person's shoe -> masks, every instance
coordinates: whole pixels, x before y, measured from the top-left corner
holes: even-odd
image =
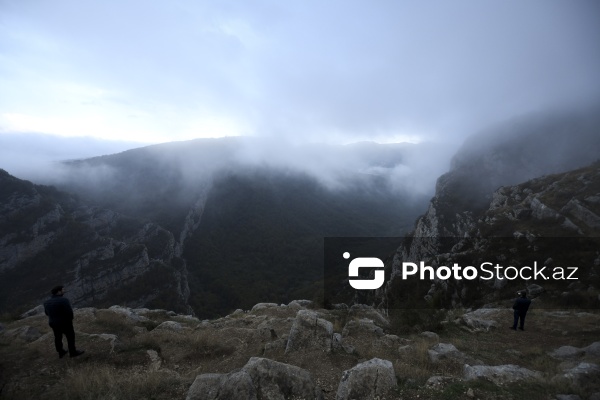
[[[61,359],[69,352],[65,350],[61,350],[59,353],[59,358]]]
[[[510,327],[509,328],[509,329],[514,330],[516,330],[516,328],[512,326]]]
[[[523,327],[519,327],[520,330],[523,331],[524,331],[524,328]]]
[[[81,350],[77,350],[75,353],[71,354],[70,355],[71,358],[76,357],[85,353],[85,351]]]

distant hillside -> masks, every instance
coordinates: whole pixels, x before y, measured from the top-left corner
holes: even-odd
[[[76,305],[102,305],[105,298],[132,306],[149,306],[180,310],[193,310],[200,316],[215,316],[261,301],[285,301],[295,295],[313,296],[322,273],[322,245],[324,235],[400,235],[407,231],[423,208],[426,197],[395,188],[385,171],[400,165],[406,146],[367,143],[319,151],[343,152],[348,158],[336,172],[348,178],[338,187],[292,166],[277,168],[270,164],[243,163],[239,139],[195,141],[145,147],[109,156],[71,162],[62,170],[60,190],[28,183],[6,175],[6,179],[19,183],[13,188],[6,186],[5,218],[32,212],[10,199],[23,197],[24,186],[39,192],[52,191],[66,200],[48,200],[57,211],[59,224],[47,227],[49,236],[43,243],[38,239],[37,218],[22,219],[19,227],[6,226],[1,252],[12,255],[3,274],[5,306],[35,302],[57,283],[65,283],[77,294],[73,299]],[[40,273],[42,268],[52,269],[45,281],[29,286],[25,277]],[[69,256],[56,254],[58,246],[69,247]],[[81,232],[61,228],[72,220]],[[35,252],[27,253],[15,249],[34,245]],[[21,236],[13,237],[16,229]]]
[[[2,173],[0,207],[0,307],[4,310],[34,305],[58,282],[70,286],[75,304],[102,306],[116,303],[134,307],[147,306],[193,312],[202,317],[213,317],[263,301],[285,302],[295,298],[313,298],[321,291],[324,236],[402,236],[414,227],[411,236],[428,240],[406,241],[397,253],[396,264],[402,259],[434,257],[450,253],[439,237],[457,238],[454,245],[467,235],[484,238],[523,230],[509,218],[507,223],[482,225],[500,195],[494,193],[501,185],[511,186],[545,174],[562,172],[594,162],[600,152],[600,124],[597,110],[526,116],[469,139],[453,159],[451,170],[438,178],[435,194],[427,208],[427,200],[433,194],[430,179],[436,168],[443,168],[448,150],[430,145],[357,143],[353,145],[290,147],[280,144],[246,138],[199,140],[144,147],[112,155],[70,162],[56,172],[55,187],[36,185]],[[558,197],[566,202],[557,209],[558,217],[542,221],[547,227],[569,220],[586,236],[596,228],[583,226],[572,212],[599,213],[585,200],[594,196],[593,186],[577,189],[587,193],[585,198],[575,198],[574,189],[567,184]],[[537,221],[534,209],[556,185],[549,183],[538,191],[518,189],[520,202],[510,203],[506,212]]]
[[[74,304],[81,305],[104,305],[119,301],[128,304],[151,305],[189,311],[187,304],[187,280],[181,269],[183,263],[176,255],[178,246],[171,233],[152,223],[143,223],[110,210],[89,206],[72,196],[48,186],[35,185],[30,182],[20,180],[0,170],[0,309],[4,313],[18,310],[38,304],[47,295],[49,288],[61,283],[66,285]]]

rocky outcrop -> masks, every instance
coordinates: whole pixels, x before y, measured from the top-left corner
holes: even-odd
[[[594,313],[536,312],[536,319],[550,339],[563,345],[551,353],[564,357],[544,359],[544,375],[529,369],[531,361],[526,349],[538,342],[540,336],[524,333],[516,343],[510,334],[465,331],[456,311],[447,311],[447,327],[440,336],[431,331],[413,331],[409,337],[387,333],[380,335],[369,329],[358,329],[344,338],[339,331],[333,333],[332,351],[325,351],[311,341],[304,348],[285,353],[285,347],[293,328],[318,329],[315,318],[332,323],[350,318],[350,308],[331,310],[303,308],[298,301],[293,305],[272,305],[253,312],[238,311],[220,319],[200,321],[196,318],[166,310],[117,306],[107,308],[84,308],[75,310],[75,326],[78,346],[114,380],[157,382],[174,398],[187,396],[191,399],[318,399],[323,397],[330,399],[412,398],[423,397],[423,389],[441,391],[462,382],[468,398],[480,398],[506,392],[516,381],[539,386],[544,398],[554,398],[553,387],[586,387],[581,393],[586,399],[598,390],[600,342],[584,343],[580,347],[568,346],[574,340],[572,335],[563,335],[557,318],[568,318],[570,325],[581,333],[597,331],[598,315]],[[22,394],[31,378],[22,374],[25,365],[40,372],[50,370],[56,364],[53,337],[45,315],[34,314],[0,326],[0,358],[6,361],[6,379],[0,382],[8,393]],[[72,382],[69,374],[47,375],[51,390]],[[494,310],[483,314],[489,320],[503,320],[509,310]],[[482,365],[479,356],[488,361],[510,358],[513,362],[507,365]],[[494,389],[488,384],[474,384],[469,393],[468,381],[484,379],[501,387]],[[370,345],[354,348],[353,339],[363,339]],[[499,345],[494,348],[479,345],[492,339]],[[305,316],[314,323],[297,325]],[[398,377],[405,383],[401,388],[395,388]],[[14,398],[32,398],[36,396],[15,395]],[[197,377],[192,386],[188,376]],[[550,371],[562,371],[555,376],[549,375]],[[433,376],[433,370],[445,372]],[[428,392],[434,397],[442,393]],[[365,327],[373,327],[371,320]],[[340,323],[333,323],[341,331]]]
[[[563,373],[556,376],[555,379],[560,380],[564,380],[579,387],[584,387],[598,381],[600,377],[600,367],[594,363],[582,362],[575,366],[576,367],[566,369]]]
[[[309,310],[300,310],[297,314],[289,334],[288,340],[285,352],[288,353],[301,350],[317,350],[325,352],[330,352],[332,348],[333,331],[333,327],[332,323],[324,319],[318,317],[316,312]]]
[[[465,255],[462,248],[465,241],[471,240],[470,249],[479,247],[485,255],[484,241],[490,237],[523,237],[529,240],[541,235],[548,236],[548,224],[553,226],[550,236],[592,235],[598,232],[600,225],[597,186],[600,174],[598,165],[584,166],[597,161],[600,150],[600,141],[597,134],[597,117],[588,112],[574,112],[561,114],[522,118],[469,138],[453,158],[450,171],[438,179],[435,193],[425,213],[417,220],[414,230],[398,249],[394,257],[390,279],[384,291],[384,296],[391,292],[394,280],[400,278],[402,261],[416,262],[424,260],[435,267]],[[465,300],[485,296],[484,290],[481,294],[469,293],[463,282],[453,283],[439,289],[437,300],[445,296],[445,307],[472,307]],[[480,283],[501,290],[507,281],[492,280]],[[434,296],[424,291],[417,296],[425,303],[432,301]],[[566,140],[566,130],[577,137],[577,141]],[[544,151],[538,151],[542,142]],[[582,168],[569,173],[564,171]]]
[[[448,360],[456,362],[464,363],[477,364],[475,365],[484,364],[480,361],[474,359],[463,352],[458,350],[453,344],[449,343],[437,343],[432,347],[428,350],[429,360],[433,363],[437,363],[444,360]]]
[[[470,380],[482,379],[487,380],[499,385],[527,380],[537,380],[542,378],[542,374],[540,372],[534,371],[515,365],[510,364],[506,365],[492,366],[483,365],[473,366],[466,364],[464,367],[464,378],[469,381]]]
[[[502,266],[532,266],[535,261],[539,268],[546,267],[547,272],[558,266],[553,260],[560,256],[564,267],[565,257],[571,257],[579,265],[578,278],[594,282],[597,275],[594,271],[597,255],[585,252],[584,248],[597,246],[600,232],[595,224],[600,211],[599,203],[594,201],[600,180],[600,162],[587,167],[559,174],[540,177],[518,185],[502,187],[496,190],[488,204],[476,209],[460,201],[456,185],[461,173],[451,172],[439,180],[437,191],[426,214],[418,220],[414,232],[400,245],[392,263],[392,279],[388,282],[382,295],[388,295],[401,278],[401,266],[403,261],[416,262],[422,261],[435,269],[441,266],[450,266],[457,262],[463,266],[472,265],[479,267],[483,261]],[[435,301],[442,307],[478,308],[514,296],[518,282],[527,286],[528,295],[533,298],[555,297],[562,296],[567,304],[572,293],[579,292],[576,296],[594,307],[597,302],[596,285],[569,285],[572,281],[552,279],[551,287],[520,279],[508,279],[501,272],[487,279],[473,282],[463,279],[433,279],[429,288],[413,294],[425,306]],[[484,331],[494,327],[475,315],[464,315],[464,323],[472,329]],[[402,290],[414,290],[418,286],[406,283]],[[568,250],[569,254],[557,254],[558,249]],[[559,241],[552,242],[552,238],[564,238]],[[531,252],[527,245],[536,250]],[[583,253],[587,259],[580,258]]]
[[[549,353],[550,356],[557,359],[568,359],[577,358],[585,354],[585,350],[572,346],[561,346],[561,347]]]
[[[300,398],[314,400],[323,399],[322,391],[317,387],[313,378],[309,372],[301,368],[264,358],[252,357],[241,370],[227,374],[204,374],[197,376],[187,395],[186,400],[236,400],[283,399]]]
[[[464,324],[470,328],[475,331],[484,331],[486,332],[499,326],[495,319],[490,317],[494,315],[499,311],[495,309],[479,309],[471,312],[466,313],[462,316],[462,320]]]
[[[367,399],[382,398],[393,388],[397,385],[393,366],[390,361],[375,358],[359,364],[351,369],[344,371],[338,388],[336,394],[336,400]]]

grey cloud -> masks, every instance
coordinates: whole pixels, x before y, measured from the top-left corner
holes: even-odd
[[[21,38],[18,46],[11,46],[9,39],[0,39],[7,56],[27,65],[6,66],[2,74],[15,94],[13,102],[0,99],[0,112],[27,101],[9,73],[31,77],[46,76],[48,80],[71,80],[106,89],[110,94],[94,106],[108,105],[120,110],[131,108],[174,133],[190,119],[215,116],[240,122],[240,134],[284,138],[288,141],[344,142],[402,135],[420,136],[424,140],[445,140],[459,143],[466,135],[513,116],[558,105],[600,97],[600,51],[596,38],[600,37],[600,3],[593,1],[573,1],[545,0],[489,2],[471,1],[373,1],[238,2],[186,1],[151,3],[138,1],[82,3],[63,0],[52,2],[3,2],[4,37]]]

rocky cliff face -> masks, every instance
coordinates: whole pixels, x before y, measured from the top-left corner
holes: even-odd
[[[101,304],[106,301],[111,304],[117,299],[122,299],[131,304],[161,303],[161,297],[167,295],[173,306],[187,312],[187,298],[189,291],[186,280],[185,264],[178,260],[179,244],[170,232],[153,223],[144,223],[110,210],[85,205],[76,199],[51,187],[36,185],[13,177],[1,170],[0,175],[1,198],[0,227],[0,271],[3,277],[1,285],[2,291],[1,303],[3,309],[38,303],[51,287],[57,284],[65,284],[75,305]],[[130,295],[133,287],[136,295]]]
[[[600,213],[597,201],[600,192],[598,163],[583,167],[597,160],[600,153],[600,133],[597,115],[569,114],[517,120],[486,133],[471,138],[454,157],[450,171],[438,179],[435,193],[425,214],[418,219],[413,232],[398,249],[392,267],[392,278],[398,278],[402,261],[429,260],[435,265],[445,265],[468,253],[472,258],[476,247],[483,254],[486,240],[493,237],[515,238],[524,237],[530,240],[543,237],[598,237],[598,217]],[[454,304],[461,304],[460,299],[467,297],[459,284],[451,290]],[[432,282],[431,296],[442,282]],[[596,256],[587,261],[593,263]]]
[[[424,307],[437,296],[438,306],[470,307],[507,300],[513,297],[516,290],[527,288],[531,297],[536,297],[542,292],[546,292],[545,306],[576,306],[592,308],[599,308],[600,265],[600,163],[595,163],[588,167],[560,174],[549,175],[512,186],[503,186],[494,192],[489,206],[479,213],[467,212],[454,214],[452,226],[442,225],[436,214],[436,201],[432,202],[427,214],[419,220],[414,237],[407,238],[394,257],[393,277],[399,281],[402,273],[400,266],[403,261],[423,261],[430,266],[473,265],[485,261],[505,266],[533,266],[534,260],[547,269],[546,273],[554,271],[554,265],[577,267],[576,280],[560,280],[529,281],[525,279],[508,280],[501,275],[487,281],[470,281],[431,279],[431,288],[419,294]],[[394,282],[389,283],[386,294],[394,288]]]

